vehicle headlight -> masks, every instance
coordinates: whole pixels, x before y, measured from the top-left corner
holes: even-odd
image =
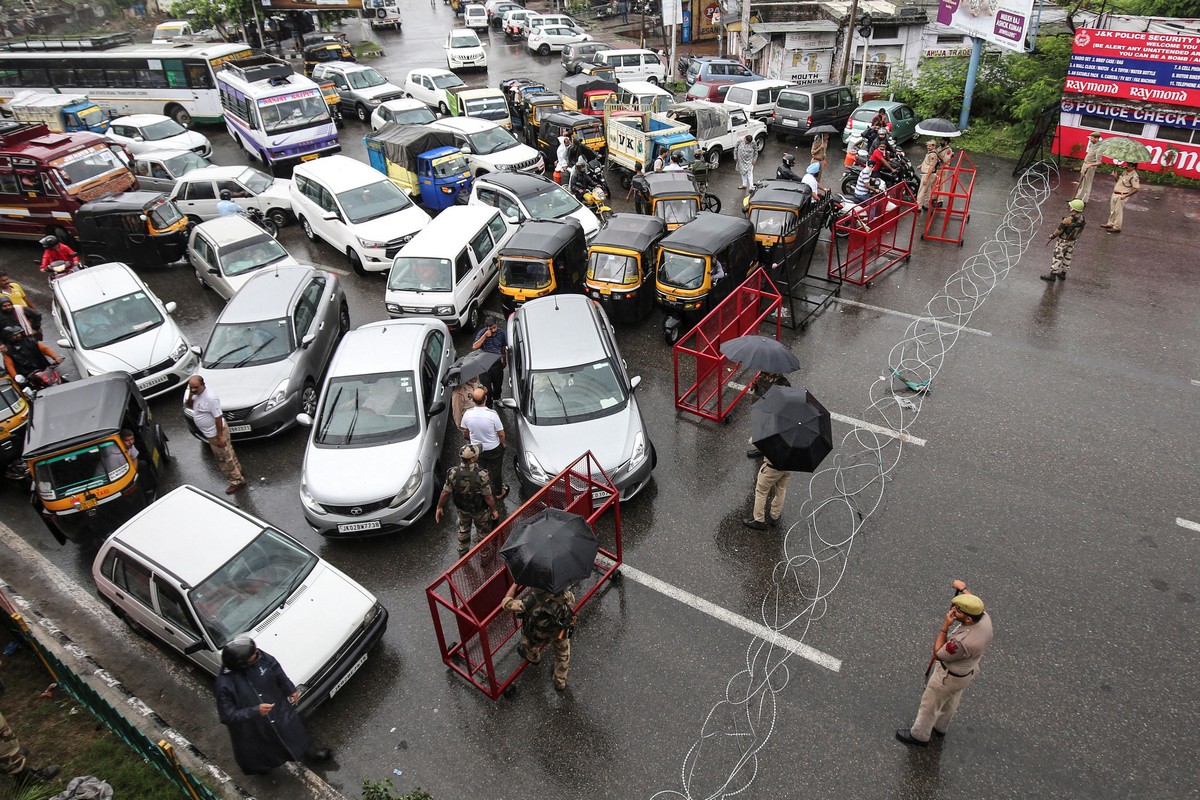
[[[368,102],[373,105],[378,105],[382,102],[380,98],[370,98]]]
[[[401,309],[400,305],[392,303],[387,303],[385,304],[387,312],[396,313],[400,313]]]
[[[265,409],[270,410],[286,400],[288,396],[288,391],[290,379],[286,378],[282,380],[271,394],[266,402]]]
[[[540,464],[531,451],[525,451],[525,458],[530,477],[533,482],[543,484],[549,482],[550,476]]]
[[[318,514],[323,514],[327,513],[323,506],[315,500],[307,490],[304,478],[302,476],[300,487],[300,497],[303,505],[311,511]]]
[[[432,313],[436,316],[442,316],[449,315],[454,313],[454,306],[452,305],[435,306]]]
[[[370,249],[382,249],[386,247],[387,243],[386,241],[380,241],[365,239],[361,237],[356,237],[362,247]]]
[[[364,616],[361,626],[365,628],[370,626],[379,616],[383,609],[381,603],[376,602],[368,611]]]
[[[177,361],[184,357],[188,351],[188,346],[186,341],[181,336],[177,341],[170,354],[170,359],[173,361]]]
[[[410,499],[419,489],[422,481],[423,471],[419,461],[401,490],[389,504],[388,507],[393,509],[397,508]]]
[[[645,443],[644,433],[640,430],[636,435],[634,442],[633,451],[628,466],[631,471],[636,469],[646,459],[648,452]]]

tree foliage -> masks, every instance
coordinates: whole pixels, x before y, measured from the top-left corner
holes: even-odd
[[[1115,11],[1119,13],[1137,16],[1195,18],[1200,15],[1200,7],[1195,0],[1109,0],[1106,10]]]
[[[179,18],[188,17],[196,21],[200,28],[214,27],[223,35],[227,35],[231,27],[235,27],[243,21],[253,18],[252,0],[175,0],[171,7],[172,15]]]

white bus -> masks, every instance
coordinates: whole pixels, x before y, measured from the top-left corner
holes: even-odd
[[[261,160],[269,172],[278,176],[298,163],[340,151],[337,129],[321,89],[315,82],[297,73],[285,62],[268,55],[257,55],[250,58],[228,62],[216,75],[227,131],[234,140],[254,158]]]
[[[51,92],[60,90],[85,95],[107,112],[117,115],[142,113],[165,114],[187,128],[192,122],[217,123],[222,121],[222,108],[214,74],[225,62],[252,56],[252,49],[246,43],[134,45],[128,33],[92,37],[13,41],[0,45],[0,102],[5,102],[21,89]]]

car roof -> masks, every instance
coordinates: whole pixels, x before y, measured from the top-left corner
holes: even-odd
[[[520,307],[515,313],[523,322],[526,344],[530,353],[530,367],[537,370],[562,368],[595,362],[608,357],[596,327],[596,317],[591,299],[582,294],[562,294],[531,300]],[[581,321],[584,317],[589,321],[585,329]]]
[[[317,65],[327,71],[331,69],[343,72],[347,72],[360,71],[368,69],[375,69],[369,65],[351,62],[337,61],[332,61]]]
[[[191,170],[180,177],[178,181],[187,181],[211,179],[231,179],[235,178],[251,167],[246,165],[228,166],[214,165]]]
[[[775,79],[763,79],[737,83],[738,88],[744,88],[755,89],[781,87],[786,88],[794,86],[796,82],[787,80]]]
[[[455,75],[457,74],[447,69],[437,68],[416,68],[409,71],[408,76],[422,75],[428,77],[451,75]]]
[[[335,154],[300,164],[295,167],[293,174],[307,175],[322,182],[333,192],[337,193],[369,184],[374,184],[387,179],[384,175],[365,163],[349,157]]]
[[[622,81],[619,85],[621,89],[625,89],[632,94],[650,94],[663,95],[671,97],[671,93],[659,86],[648,81]]]
[[[219,248],[265,234],[263,229],[242,215],[224,215],[201,223],[194,229],[201,232]]]
[[[89,442],[96,438],[115,434],[124,427],[123,419],[129,396],[138,390],[127,372],[113,372],[41,389],[34,404],[24,447],[24,458],[35,458]]]
[[[380,105],[393,110],[400,110],[428,108],[423,102],[414,98],[398,98],[386,101]]]
[[[653,51],[648,49],[638,48],[624,48],[620,49],[614,49],[610,51],[602,51],[605,52],[611,52],[621,54],[651,54],[658,55]]]
[[[461,242],[464,234],[468,235],[473,234],[483,225],[487,223],[500,212],[492,206],[480,205],[453,205],[446,208],[436,216],[402,248],[396,257],[424,257],[453,258],[456,254],[448,251],[448,242]]]
[[[826,83],[824,84],[809,84],[787,87],[782,91],[789,92],[801,92],[809,94],[838,89],[849,88],[841,84]]]
[[[639,214],[624,214],[618,213],[609,217],[606,225],[602,227],[590,243],[590,247],[600,246],[632,249],[641,252],[645,251],[666,233],[666,222],[658,217]]]
[[[754,227],[746,218],[701,211],[693,219],[674,231],[662,241],[662,247],[703,254],[712,254],[733,240],[743,235],[754,232]]]
[[[68,308],[75,310],[92,306],[114,297],[120,297],[139,290],[147,290],[146,286],[128,266],[120,262],[108,262],[69,274],[55,280],[52,285],[55,293],[62,299]]]
[[[383,373],[407,369],[418,371],[425,334],[432,329],[444,329],[444,323],[434,319],[418,317],[386,320],[365,324],[349,332],[342,338],[328,368],[326,379],[337,376]]]
[[[226,305],[218,317],[217,324],[244,323],[287,317],[294,307],[293,297],[317,270],[311,267],[262,268],[253,273],[249,280],[238,290]]]
[[[163,115],[149,114],[133,114],[119,117],[111,121],[114,124],[127,124],[140,126],[162,121],[170,118]]]
[[[457,27],[450,29],[449,33],[452,35],[455,34],[473,34],[477,35],[473,29],[465,27]]]
[[[178,577],[189,588],[194,587],[219,569],[261,533],[264,524],[200,489],[186,484],[160,498],[115,532],[110,538]]]
[[[881,109],[890,110],[904,106],[905,104],[901,102],[894,101],[872,100],[861,104],[855,109],[855,113],[862,110],[873,110],[877,111]]]
[[[145,159],[157,161],[164,161],[186,154],[196,154],[192,150],[184,148],[174,148],[170,149],[158,149],[147,151],[133,155],[134,161]]]
[[[550,186],[558,185],[551,180],[543,176],[520,172],[496,172],[477,177],[476,184],[489,183],[505,188],[519,196],[523,196],[544,190]]]
[[[493,122],[475,117],[442,117],[429,125],[439,126],[449,130],[455,130],[465,133],[473,133],[501,126]]]

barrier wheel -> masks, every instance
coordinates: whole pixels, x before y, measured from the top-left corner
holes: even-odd
[[[905,256],[905,262],[908,263],[911,261],[911,254],[909,254]]]
[[[610,577],[611,582],[615,584],[620,584],[623,580],[623,575],[619,569],[616,569]]]
[[[510,686],[504,690],[502,694],[506,698],[510,699],[517,695],[517,690],[515,686]]]

